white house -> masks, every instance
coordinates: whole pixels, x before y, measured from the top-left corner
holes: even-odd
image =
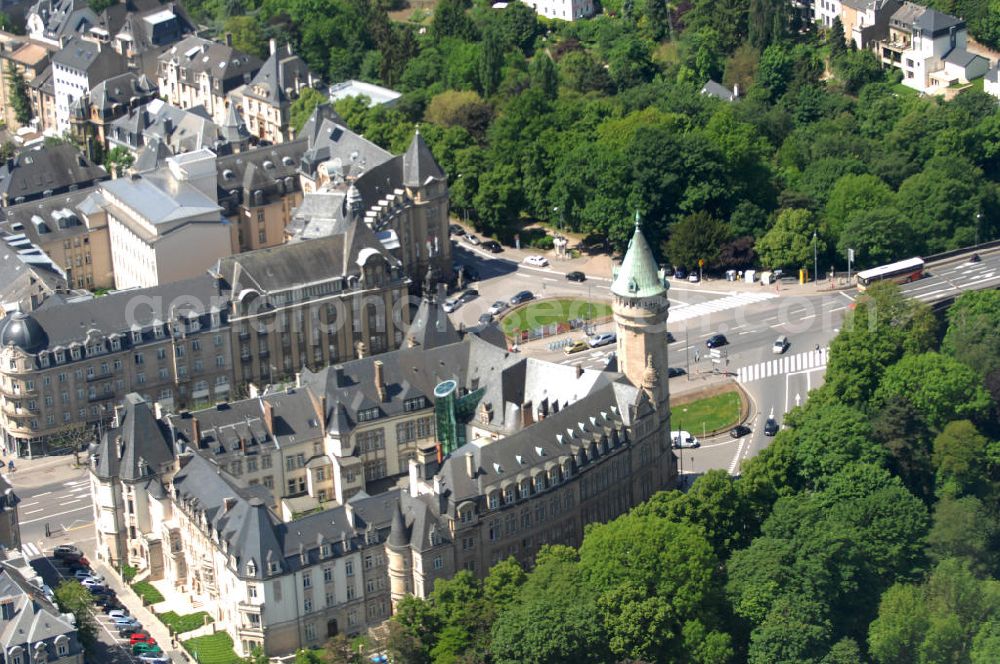
[[[593,0],[524,0],[538,14],[547,18],[571,21],[591,17],[595,12]]]
[[[111,49],[76,36],[52,57],[52,71],[54,94],[56,106],[56,127],[59,134],[70,132],[70,105],[81,97],[87,97],[94,86],[127,70],[127,61]]]

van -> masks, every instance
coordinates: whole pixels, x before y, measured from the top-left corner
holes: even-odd
[[[682,431],[671,431],[670,434],[672,446],[674,448],[696,448],[700,446],[700,442],[687,431],[680,430]]]
[[[786,336],[782,335],[777,338],[774,343],[772,347],[772,354],[780,354],[784,353],[789,346],[789,342]]]

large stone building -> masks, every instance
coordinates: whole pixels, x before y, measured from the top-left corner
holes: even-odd
[[[77,37],[66,43],[64,47],[52,56],[52,77],[55,100],[56,130],[59,135],[70,133],[72,128],[70,122],[72,105],[82,97],[88,97],[92,89],[101,82],[127,71],[128,65],[126,58],[111,49],[90,41]]]
[[[72,614],[61,613],[58,607],[46,597],[40,588],[41,580],[23,558],[8,558],[0,563],[0,647],[5,664],[84,664],[84,652]]]
[[[320,81],[309,69],[305,62],[293,52],[290,44],[278,47],[273,38],[270,42],[270,55],[250,82],[241,92],[243,112],[249,130],[257,139],[273,143],[280,143],[292,139],[292,131],[289,125],[291,104],[304,88],[321,86]]]
[[[272,657],[318,646],[337,633],[357,634],[384,621],[405,594],[428,595],[435,581],[465,569],[481,577],[499,560],[513,556],[527,566],[544,543],[580,544],[586,524],[612,519],[676,481],[676,460],[670,447],[666,333],[667,286],[638,227],[611,287],[621,371],[595,371],[525,357],[489,340],[491,328],[461,337],[449,324],[430,288],[400,349],[378,356],[355,359],[315,372],[304,370],[294,386],[243,401],[157,419],[154,406],[135,395],[128,397],[115,425],[104,436],[91,465],[100,558],[136,565],[142,577],[168,584],[196,600],[233,639],[241,656],[260,645]]]
[[[109,178],[105,169],[87,159],[72,145],[63,143],[54,145],[39,145],[23,149],[0,167],[0,203],[5,207],[46,198],[87,187]]]

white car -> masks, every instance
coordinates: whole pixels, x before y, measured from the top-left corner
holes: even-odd
[[[107,614],[109,618],[115,619],[120,618],[126,618],[130,617],[128,611],[124,609],[117,609],[111,611]]]
[[[696,283],[700,282],[700,277],[696,274],[693,273],[689,275],[688,280],[691,283]]]
[[[498,315],[507,309],[510,306],[504,301],[496,301],[488,308],[488,313],[494,316]]]
[[[590,347],[593,348],[599,347],[613,343],[616,341],[616,333],[612,332],[607,332],[605,333],[596,334],[588,338],[587,342]]]
[[[105,579],[102,575],[92,571],[83,570],[79,570],[74,573],[74,577],[78,580],[92,579],[98,582],[103,583]]]
[[[670,434],[673,448],[696,448],[700,446],[700,443],[696,437],[692,436],[689,432],[681,430],[682,431],[671,431]]]
[[[530,255],[525,258],[523,262],[528,265],[539,267],[543,267],[548,266],[549,262],[546,258],[540,255]]]
[[[441,308],[447,313],[450,313],[455,311],[462,303],[460,297],[456,296],[445,301]]]
[[[477,246],[479,245],[481,241],[476,235],[469,233],[465,234],[465,240],[470,244]]]

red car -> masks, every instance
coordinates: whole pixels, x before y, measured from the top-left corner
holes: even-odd
[[[137,632],[130,635],[130,646],[139,643],[146,643],[150,645],[155,645],[155,641],[148,633],[142,632]]]

